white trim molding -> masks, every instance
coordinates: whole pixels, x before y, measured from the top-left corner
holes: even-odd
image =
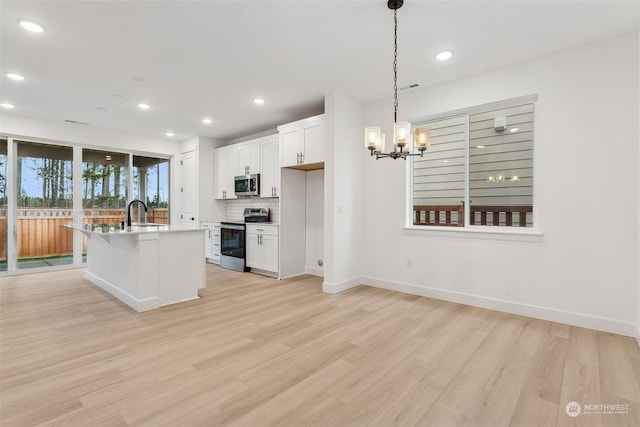
[[[365,284],[362,282],[362,278],[357,277],[343,281],[335,283],[323,282],[322,290],[326,293],[332,294],[336,294],[347,290],[355,287],[361,284]]]
[[[159,308],[160,304],[159,297],[152,297],[140,300],[136,298],[107,281],[92,273],[87,271],[86,274],[86,278],[96,286],[112,295],[129,306],[137,312],[143,312]]]

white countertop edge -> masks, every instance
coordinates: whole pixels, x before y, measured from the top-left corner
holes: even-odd
[[[184,225],[171,225],[147,227],[141,226],[137,226],[127,227],[123,230],[104,232],[88,230],[81,226],[69,224],[66,224],[62,226],[86,233],[94,234],[104,236],[121,236],[141,234],[164,233],[191,232],[202,232],[208,229],[205,227],[195,227]]]

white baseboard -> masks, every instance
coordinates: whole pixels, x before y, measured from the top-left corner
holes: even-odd
[[[356,283],[400,292],[485,308],[525,316],[550,321],[627,336],[635,337],[640,346],[640,325],[616,319],[528,304],[464,293],[448,290],[428,287],[407,283],[391,281],[369,277],[363,277]],[[325,283],[322,288],[326,292],[335,293],[325,289]]]
[[[322,288],[323,292],[332,294],[336,294],[344,291],[359,285],[363,283],[361,277],[358,277],[335,283],[323,282],[323,286]]]
[[[138,312],[143,312],[159,308],[159,297],[153,297],[141,300],[136,298],[100,277],[88,271],[86,273],[86,278],[98,287],[109,293]]]
[[[636,341],[639,347],[640,347],[640,323],[637,323],[636,326]],[[640,307],[637,308],[640,310]]]

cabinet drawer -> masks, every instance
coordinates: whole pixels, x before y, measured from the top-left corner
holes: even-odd
[[[274,225],[258,225],[246,224],[246,230],[247,234],[258,234],[274,236],[278,236],[278,226]]]

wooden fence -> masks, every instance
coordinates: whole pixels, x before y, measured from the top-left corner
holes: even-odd
[[[43,209],[19,208],[17,218],[17,237],[18,259],[27,259],[56,256],[71,255],[73,251],[73,230],[61,226],[73,222],[73,209]],[[125,220],[125,208],[111,209],[93,208],[91,209],[83,209],[84,223],[89,224],[117,223]],[[0,259],[7,259],[7,228],[6,207],[0,210]],[[147,222],[168,224],[168,208],[150,208],[147,214]],[[86,250],[86,241],[82,250]]]

